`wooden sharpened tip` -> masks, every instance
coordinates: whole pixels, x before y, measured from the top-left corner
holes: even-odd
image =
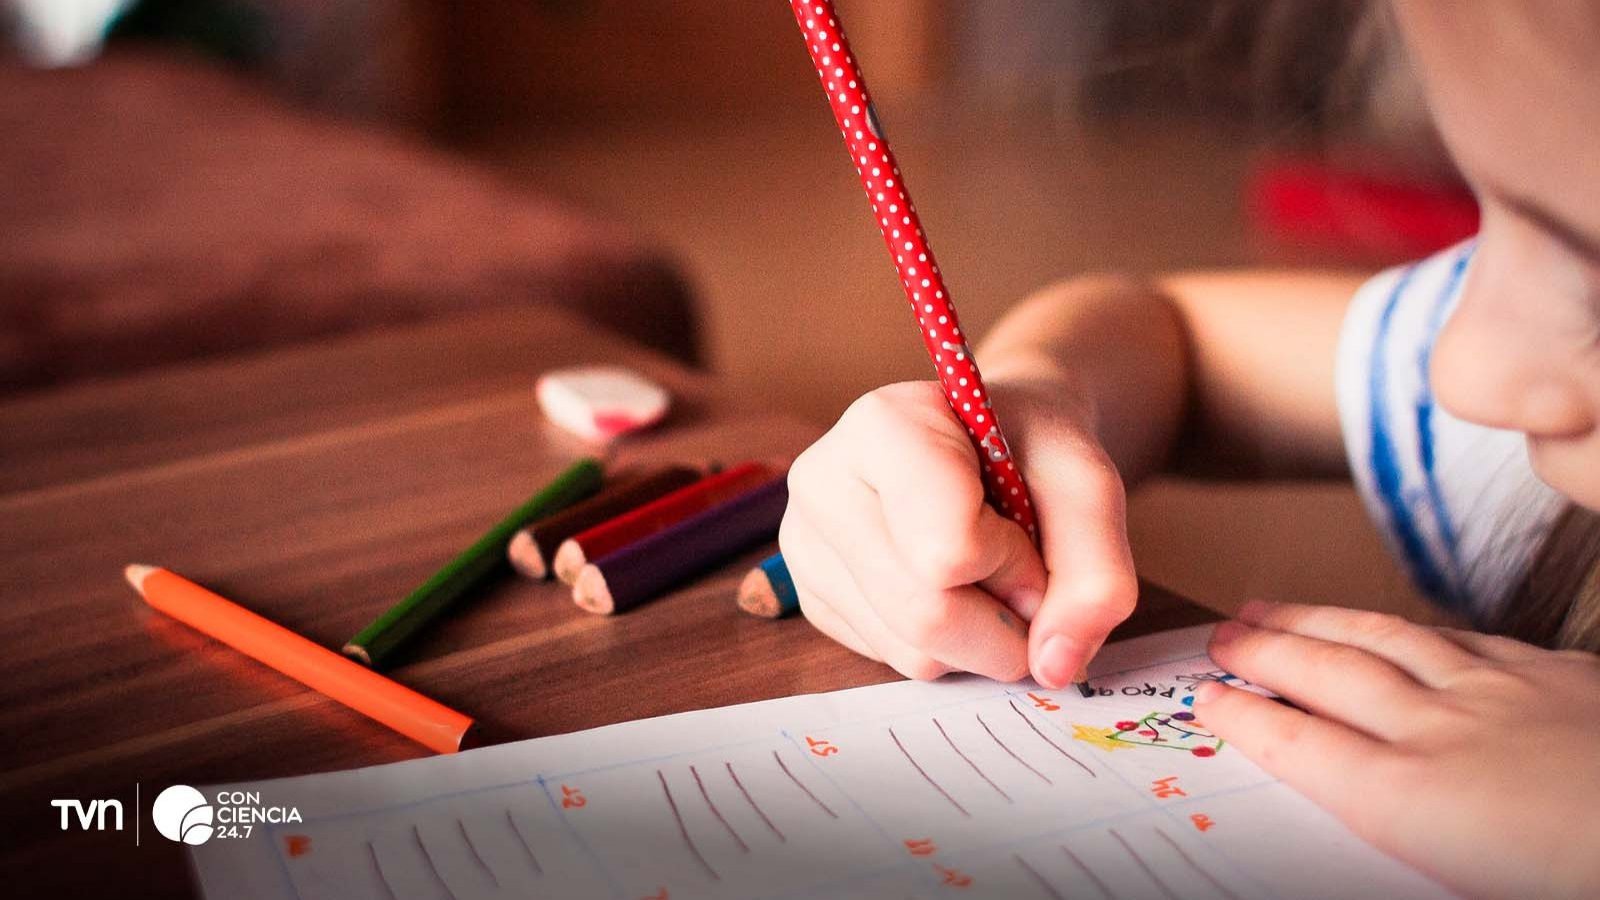
[[[573,598],[576,605],[589,612],[602,615],[611,615],[617,610],[612,593],[607,585],[605,575],[596,565],[583,565],[575,580]]]
[[[543,580],[550,575],[539,546],[530,529],[523,529],[513,536],[507,547],[507,557],[514,569],[524,577],[534,580]]]
[[[556,577],[564,584],[575,587],[581,573],[588,562],[582,546],[573,540],[567,540],[560,545],[554,556],[553,565]]]
[[[151,574],[157,571],[157,567],[141,564],[128,564],[124,570],[124,575],[129,585],[143,596],[144,592],[144,582]]]
[[[770,579],[765,571],[757,567],[748,572],[740,584],[737,595],[737,604],[742,611],[763,618],[776,619],[783,615],[784,610]]]

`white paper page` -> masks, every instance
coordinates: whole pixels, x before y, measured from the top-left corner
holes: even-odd
[[[1200,681],[1226,676],[1205,656],[1203,626],[1108,646],[1092,669],[1096,698],[969,678],[893,684],[682,714],[379,767],[232,786],[260,794],[261,804],[296,806],[303,822],[255,826],[249,839],[215,839],[191,849],[198,880],[210,898],[392,898],[609,897],[615,898],[967,896],[1128,898],[1449,897],[1443,888],[1368,846],[1311,803],[1271,778],[1192,719],[1186,702]]]

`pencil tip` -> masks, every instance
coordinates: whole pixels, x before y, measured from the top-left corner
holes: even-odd
[[[1094,697],[1094,691],[1086,680],[1075,682],[1075,685],[1082,697],[1086,699]]]
[[[149,575],[156,571],[157,567],[141,564],[128,564],[124,570],[125,579],[132,587],[142,595],[144,582]]]

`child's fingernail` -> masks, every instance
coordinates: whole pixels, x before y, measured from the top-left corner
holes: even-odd
[[[1198,685],[1194,693],[1195,703],[1205,703],[1220,696],[1220,695],[1229,689],[1219,682],[1213,681],[1206,681]]]
[[[1060,634],[1048,637],[1041,646],[1035,668],[1035,673],[1041,683],[1048,688],[1057,689],[1069,683],[1080,668],[1080,644]]]
[[[1215,628],[1209,644],[1214,647],[1227,644],[1249,632],[1250,627],[1237,621],[1231,620],[1218,624]]]

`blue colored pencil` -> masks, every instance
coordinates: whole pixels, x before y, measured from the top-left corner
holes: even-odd
[[[737,602],[740,609],[749,614],[773,620],[799,611],[799,601],[795,587],[782,555],[778,553],[768,558],[747,574],[740,586],[737,597]]]

